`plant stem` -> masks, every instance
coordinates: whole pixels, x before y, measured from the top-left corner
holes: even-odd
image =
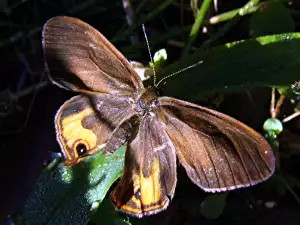
[[[188,42],[184,50],[183,51],[181,58],[185,57],[188,53],[198,34],[200,28],[203,24],[206,13],[209,8],[211,1],[212,0],[204,0],[199,11],[198,11],[196,19],[193,25],[190,33]]]
[[[242,7],[225,13],[220,14],[211,18],[210,17],[209,23],[212,24],[216,24],[230,19],[238,15],[241,16],[255,12],[263,3],[259,4],[259,0],[251,0]]]

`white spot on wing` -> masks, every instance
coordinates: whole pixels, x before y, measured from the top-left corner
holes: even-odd
[[[153,148],[154,152],[158,151],[163,150],[167,147],[167,144],[164,143],[164,144],[154,148],[154,150]]]

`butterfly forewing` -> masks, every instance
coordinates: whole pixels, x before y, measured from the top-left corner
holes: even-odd
[[[132,68],[127,60],[102,34],[92,27],[82,21],[75,18],[59,16],[51,19],[45,24],[43,31],[43,48],[47,67],[50,73],[50,78],[56,83],[62,87],[76,91],[91,91],[121,96],[125,95],[129,96],[143,88],[142,81]]]
[[[164,122],[166,126],[166,131],[174,146],[180,162],[185,168],[188,175],[191,180],[206,191],[217,192],[253,185],[266,179],[274,172],[275,160],[272,150],[269,145],[263,137],[255,131],[245,125],[234,119],[221,113],[183,101],[167,97],[159,97],[159,104],[165,116]]]
[[[112,152],[111,146],[118,146],[124,143],[129,135],[124,135],[124,132],[118,132],[118,128],[128,119],[132,117],[135,112],[132,105],[133,99],[143,88],[143,84],[124,56],[101,34],[91,26],[75,18],[61,16],[50,19],[45,25],[43,31],[43,47],[46,64],[50,78],[54,83],[62,87],[75,91],[86,93],[86,95],[81,97],[76,97],[68,101],[61,107],[56,116],[56,127],[57,139],[61,147],[69,165],[79,162],[84,155],[91,154],[105,146],[113,133],[115,138],[110,141],[108,152]]]
[[[157,213],[165,209],[168,205],[170,200],[174,194],[177,179],[176,174],[176,156],[174,147],[167,135],[165,131],[164,126],[158,119],[157,114],[161,112],[156,112],[143,118],[135,135],[129,142],[127,147],[125,160],[124,173],[119,183],[112,193],[112,201],[116,207],[122,211],[135,216],[140,217]]]

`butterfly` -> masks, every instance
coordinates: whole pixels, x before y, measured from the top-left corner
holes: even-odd
[[[66,160],[66,165],[70,166],[80,162],[87,156],[101,149],[105,155],[112,153],[118,148],[127,142],[125,157],[124,173],[111,195],[111,199],[114,206],[121,211],[133,216],[140,217],[155,214],[167,208],[174,195],[177,179],[177,159],[184,168],[191,181],[205,191],[210,192],[226,191],[256,184],[265,180],[271,176],[275,167],[275,159],[271,147],[261,135],[246,125],[222,113],[184,101],[169,97],[159,96],[156,86],[145,88],[142,81],[126,59],[103,35],[91,26],[79,19],[62,16],[51,18],[43,27],[43,48],[46,65],[51,81],[60,87],[81,93],[62,104],[55,117],[55,124],[57,139]]]

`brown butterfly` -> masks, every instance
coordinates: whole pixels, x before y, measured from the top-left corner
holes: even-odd
[[[137,217],[154,214],[166,209],[174,195],[177,180],[176,169],[176,155],[192,182],[204,190],[210,192],[216,192],[225,191],[256,184],[267,179],[273,173],[275,165],[275,159],[271,148],[265,139],[255,131],[238,121],[228,116],[210,109],[169,97],[159,97],[155,87],[144,88],[142,81],[126,59],[102,34],[89,25],[78,19],[67,17],[54,17],[46,23],[43,30],[43,46],[46,63],[52,82],[66,89],[81,93],[63,104],[56,114],[55,121],[57,139],[66,159],[66,165],[72,165],[78,163],[85,157],[102,148],[105,155],[111,153],[128,141],[125,159],[124,174],[111,195],[114,206],[124,212]]]

